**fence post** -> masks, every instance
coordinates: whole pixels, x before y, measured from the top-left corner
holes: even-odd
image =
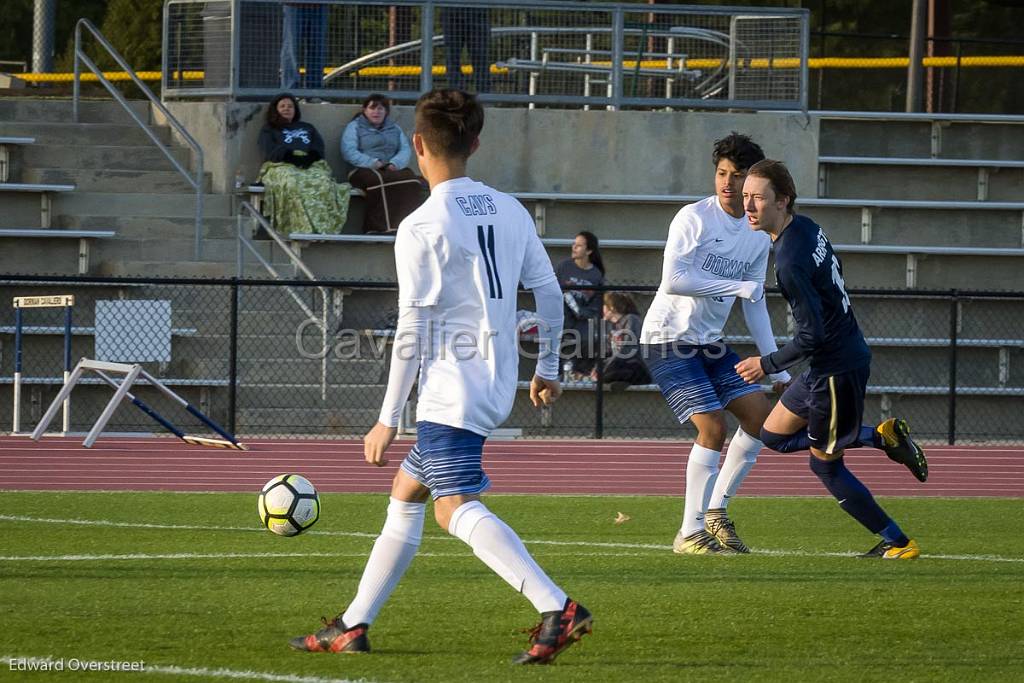
[[[599,336],[598,349],[596,356],[595,368],[596,372],[595,419],[594,439],[603,439],[604,384],[605,337],[604,332],[599,319],[597,332]],[[590,341],[593,341],[594,334],[591,327]],[[593,319],[591,319],[588,324],[593,325]]]
[[[232,278],[230,289],[229,340],[229,362],[228,431],[232,434],[236,434],[237,384],[237,357],[238,335],[238,301],[240,292],[237,278]]]
[[[620,7],[614,7],[612,14],[613,25],[612,30],[612,69],[611,73],[612,83],[612,107],[617,111],[621,109],[623,96],[623,64],[625,48],[624,41],[625,22],[624,9]]]
[[[948,425],[947,436],[949,445],[954,445],[956,437],[956,400],[957,378],[957,354],[958,324],[959,320],[958,311],[958,291],[954,288],[950,293],[950,330],[949,335],[950,339],[949,354],[949,392],[948,415]]]
[[[430,91],[433,87],[433,78],[432,74],[433,62],[433,48],[435,5],[429,0],[423,6],[421,13],[422,36],[421,47],[421,67],[420,92]],[[449,73],[448,78],[450,83],[451,76]]]

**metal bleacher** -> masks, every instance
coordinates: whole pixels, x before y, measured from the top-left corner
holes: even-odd
[[[114,237],[115,231],[93,230],[66,230],[52,228],[53,205],[52,198],[53,193],[64,193],[76,191],[76,186],[72,184],[10,182],[10,157],[8,149],[10,145],[22,146],[35,144],[36,138],[23,136],[0,136],[0,193],[38,193],[40,197],[40,212],[39,227],[29,228],[0,228],[0,238],[48,241],[55,239],[61,240],[71,239],[78,240],[78,274],[85,274],[89,272],[90,241],[94,239],[106,239]]]

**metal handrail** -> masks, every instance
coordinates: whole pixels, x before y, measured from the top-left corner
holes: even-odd
[[[73,116],[74,123],[79,123],[80,75],[80,62],[84,63],[132,118],[196,191],[194,253],[195,260],[200,260],[202,253],[203,184],[204,176],[204,157],[202,147],[164,106],[112,45],[88,19],[82,18],[76,23],[74,49]],[[124,96],[117,90],[96,65],[81,49],[81,31],[83,27],[88,30],[149,100],[164,116],[167,122],[191,147],[196,164],[195,175],[181,165],[168,148],[133,110]]]
[[[323,82],[327,83],[334,78],[370,64],[419,50],[423,43],[423,39],[414,39],[366,54],[334,68],[323,77]],[[490,28],[491,37],[499,37],[529,34],[557,35],[564,34],[606,34],[614,32],[610,26],[572,27],[513,26]],[[634,28],[624,28],[623,33],[627,35],[641,35],[676,38],[689,37],[724,46],[728,46],[728,37],[716,31],[686,27],[679,27],[671,29],[645,31]],[[436,46],[444,45],[444,34],[437,34],[431,37],[431,43]],[[612,52],[590,50],[592,54],[599,52]]]
[[[239,207],[237,230],[238,249],[237,258],[237,274],[239,278],[243,277],[245,249],[249,251],[271,276],[276,280],[287,280],[258,251],[252,241],[244,235],[242,226],[243,212],[247,212],[287,256],[295,269],[315,283],[319,280],[298,255],[273,228],[267,219],[250,202],[242,200]],[[328,324],[330,293],[328,288],[319,286],[322,302],[322,310],[319,318],[299,295],[291,285],[285,285],[285,289],[309,320],[321,330],[322,352],[321,359],[321,399],[326,401],[327,387],[327,351],[329,328]]]

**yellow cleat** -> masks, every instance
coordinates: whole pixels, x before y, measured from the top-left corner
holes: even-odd
[[[741,554],[751,553],[749,547],[741,540],[736,531],[734,522],[728,517],[724,508],[708,509],[705,518],[705,528],[721,546],[730,548]]]
[[[729,547],[720,545],[716,539],[707,530],[701,530],[685,537],[680,532],[675,538],[673,544],[673,552],[677,554],[704,555],[716,554],[721,555],[734,555],[740,553]]]
[[[905,546],[897,546],[890,542],[882,541],[869,551],[859,556],[862,558],[873,558],[877,557],[882,559],[897,560],[905,560],[914,559],[920,556],[920,549],[916,541],[911,539]]]

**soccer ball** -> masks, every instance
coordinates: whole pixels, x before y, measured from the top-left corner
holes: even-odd
[[[318,495],[313,485],[304,477],[294,474],[286,474],[273,477],[262,489],[258,498],[258,512],[262,524],[273,533],[284,536],[294,536],[312,527],[319,518],[320,504]]]

